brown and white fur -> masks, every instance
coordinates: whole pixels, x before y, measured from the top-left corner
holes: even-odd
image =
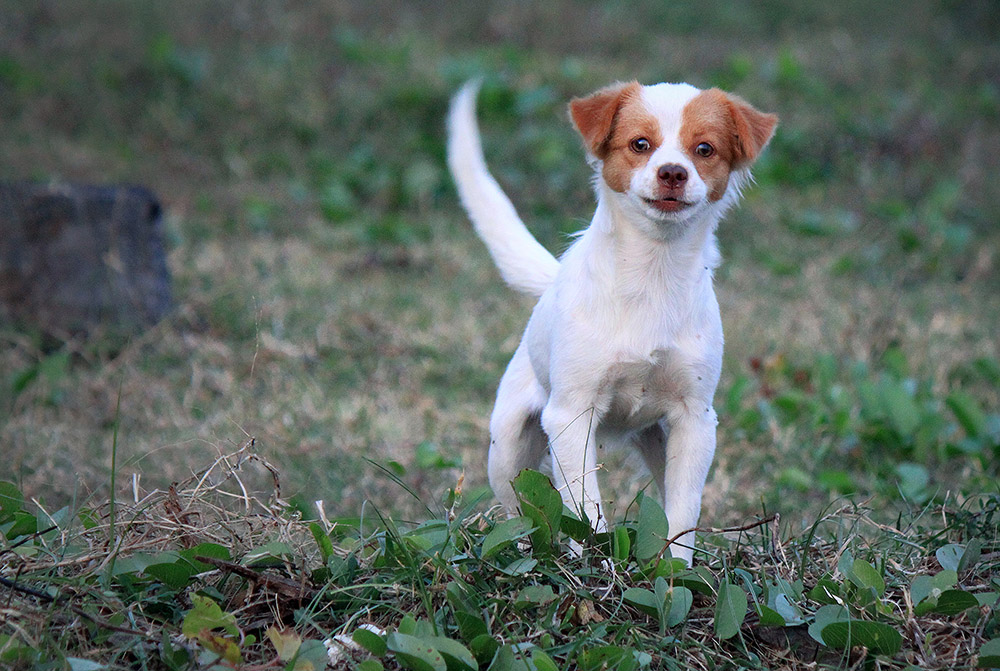
[[[760,112],[736,96],[715,89],[701,90],[686,84],[644,86],[634,83],[616,84],[570,102],[569,111],[595,169],[596,211],[592,221],[558,261],[532,237],[485,166],[475,116],[476,84],[466,85],[453,100],[449,118],[448,162],[464,206],[508,285],[539,298],[523,337],[501,381],[490,423],[489,481],[500,502],[512,513],[519,507],[510,482],[524,468],[536,468],[548,450],[551,454],[553,481],[569,508],[583,512],[597,531],[606,528],[597,479],[599,447],[615,444],[637,447],[656,480],[672,533],[694,528],[698,520],[704,483],[715,451],[717,418],[711,405],[722,367],[723,333],[711,276],[720,259],[714,234],[719,220],[750,180],[750,167],[772,136],[778,118]],[[692,563],[694,537],[689,532],[672,545],[671,554]]]

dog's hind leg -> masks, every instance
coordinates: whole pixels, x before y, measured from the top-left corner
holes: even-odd
[[[488,458],[488,478],[494,493],[510,514],[517,514],[518,502],[510,482],[525,468],[538,468],[547,448],[547,442],[540,423],[540,414],[546,399],[546,393],[537,380],[528,357],[526,346],[522,343],[515,353],[500,383],[490,423],[491,440]]]
[[[656,485],[659,503],[663,506],[665,499],[664,492],[667,434],[669,430],[665,423],[661,422],[648,427],[634,436],[632,442],[638,449]]]

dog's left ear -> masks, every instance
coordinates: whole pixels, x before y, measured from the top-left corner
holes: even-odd
[[[636,81],[626,83],[617,83],[599,90],[585,98],[574,98],[569,104],[570,115],[576,128],[583,138],[588,150],[596,157],[603,160],[607,154],[607,144],[613,131],[616,114],[628,98],[640,92],[641,87]]]
[[[752,164],[773,136],[778,120],[777,115],[760,112],[744,100],[732,94],[726,94],[730,112],[735,127],[736,137],[736,164]]]

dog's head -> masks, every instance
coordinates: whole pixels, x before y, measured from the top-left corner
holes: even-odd
[[[713,205],[725,206],[736,200],[741,188],[749,178],[750,167],[773,135],[777,120],[775,115],[760,112],[738,97],[717,89],[701,90],[686,84],[661,84],[646,86],[633,82],[613,85],[570,102],[570,114],[590,153],[597,160],[600,178],[634,210],[663,229],[671,230]]]

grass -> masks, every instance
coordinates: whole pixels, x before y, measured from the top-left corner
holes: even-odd
[[[213,643],[182,632],[197,593],[235,616],[241,655],[257,664],[275,660],[268,626],[292,626],[304,642],[353,631],[361,620],[418,639],[433,631],[473,646],[457,627],[458,608],[432,585],[467,584],[493,639],[504,645],[533,644],[563,668],[582,663],[581,652],[609,646],[703,666],[806,666],[795,645],[761,635],[800,636],[825,604],[809,595],[827,573],[852,617],[893,627],[904,636],[898,654],[843,653],[806,635],[825,666],[961,668],[996,634],[995,610],[916,614],[913,580],[946,571],[934,554],[949,543],[982,546],[948,587],[979,595],[995,592],[995,516],[1000,400],[998,229],[1000,191],[992,167],[1000,147],[1000,51],[990,30],[1000,19],[989,3],[766,3],[759,6],[643,3],[631,9],[566,2],[487,9],[450,2],[444,12],[409,4],[225,8],[187,1],[160,7],[106,0],[39,5],[0,1],[1,178],[143,182],[163,198],[177,311],[160,325],[126,342],[109,338],[60,341],[0,324],[0,437],[17,506],[3,519],[0,577],[56,600],[0,587],[0,650],[25,668],[82,668],[72,657],[127,667],[188,668]],[[592,212],[589,175],[564,112],[565,100],[617,79],[682,80],[732,89],[782,120],[756,172],[757,183],[718,231],[725,259],[716,281],[728,343],[718,399],[720,447],[706,493],[704,524],[736,528],[779,511],[780,521],[742,533],[705,534],[708,594],[696,595],[687,620],[669,627],[623,599],[627,589],[657,590],[647,562],[626,551],[614,577],[594,578],[583,562],[532,551],[540,567],[514,577],[499,571],[528,546],[511,543],[483,561],[483,544],[494,528],[483,466],[491,398],[531,307],[504,287],[457,205],[443,165],[442,120],[449,96],[468,76],[486,75],[480,109],[488,160],[540,241],[557,251]],[[254,568],[253,548],[283,541],[270,573],[303,580],[324,594],[308,608],[279,593],[270,616],[258,605],[274,588],[179,554],[159,558],[182,568],[145,570],[143,556],[191,549],[168,532],[202,523],[189,540],[224,547],[226,560]],[[637,542],[636,495],[649,481],[628,458],[612,454],[606,466],[615,518]],[[238,474],[247,491],[193,490],[190,479],[212,464],[220,482],[236,485],[220,458],[237,452],[253,437],[252,453],[280,470],[282,490],[271,498],[272,475],[255,460]],[[547,608],[606,589],[608,598],[586,598],[605,621],[574,621],[542,634],[533,623],[552,620]],[[750,602],[734,638],[719,638],[714,621],[723,584],[739,586]],[[803,585],[786,596],[805,624],[761,628],[776,577]],[[368,606],[325,600],[353,551],[357,585],[371,587]],[[874,567],[887,585],[869,601],[840,562],[846,550]],[[197,508],[200,522],[169,522],[170,485],[184,482],[179,506]],[[319,498],[330,519],[363,515],[368,522],[331,534],[312,503]],[[409,606],[385,585],[414,590],[414,623],[400,620]],[[442,523],[458,541],[412,541]],[[449,493],[464,476],[462,502],[448,518]],[[530,586],[530,605],[503,604]],[[153,642],[105,626],[153,632]]]

